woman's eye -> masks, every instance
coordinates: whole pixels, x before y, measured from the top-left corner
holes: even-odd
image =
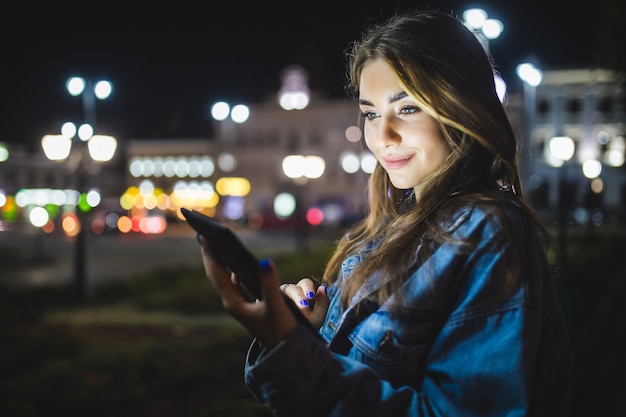
[[[376,118],[377,116],[377,114],[375,112],[371,111],[364,111],[360,113],[362,117],[368,120],[372,120]]]
[[[400,113],[403,114],[412,114],[418,112],[422,110],[417,106],[411,105],[407,105],[400,108]]]

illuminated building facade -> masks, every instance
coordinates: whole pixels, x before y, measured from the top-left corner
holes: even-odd
[[[335,225],[359,216],[366,196],[367,178],[373,167],[372,155],[364,148],[358,107],[352,99],[330,100],[313,96],[307,106],[298,110],[287,110],[270,101],[250,105],[248,119],[240,124],[228,119],[215,122],[214,134],[199,138],[171,138],[167,139],[121,138],[119,153],[91,182],[102,193],[102,206],[124,212],[134,210],[142,216],[160,216],[171,221],[176,218],[176,208],[182,206],[201,208],[213,216],[259,227],[278,227],[292,224],[286,214],[279,216],[278,198],[289,193],[306,210],[315,207],[323,214],[325,224]],[[534,204],[548,221],[552,221],[563,196],[572,222],[606,224],[622,217],[626,205],[624,155],[624,81],[614,72],[602,70],[546,71],[542,83],[535,88],[536,101],[529,130],[529,171],[525,182]],[[6,202],[20,190],[45,188],[70,189],[73,181],[59,164],[47,160],[42,154],[13,150],[7,160],[0,163],[0,190]],[[571,159],[559,164],[549,152],[551,138],[571,138],[574,147]],[[507,103],[513,122],[521,133],[525,103],[521,93],[510,93]],[[283,162],[287,156],[304,157],[302,175],[291,175]],[[304,173],[306,157],[314,157],[323,164],[314,176]],[[6,203],[3,208],[6,219]]]

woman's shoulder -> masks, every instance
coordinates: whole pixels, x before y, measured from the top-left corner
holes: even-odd
[[[493,232],[499,232],[504,229],[509,230],[514,233],[522,231],[526,216],[522,206],[511,200],[486,201],[480,200],[476,200],[465,204],[455,209],[450,215],[446,225],[447,229],[452,233],[469,229],[474,229],[478,228],[491,230]]]

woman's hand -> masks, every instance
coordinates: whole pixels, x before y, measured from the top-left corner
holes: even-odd
[[[231,274],[212,257],[207,241],[199,235],[198,239],[201,245],[202,260],[207,277],[220,297],[225,310],[243,325],[266,347],[271,348],[285,338],[297,325],[296,319],[289,309],[279,287],[280,282],[278,274],[271,262],[265,260],[261,264],[261,284],[263,300],[254,302],[248,300],[237,283],[235,275]]]
[[[300,309],[313,325],[316,329],[322,326],[329,307],[330,301],[326,292],[326,286],[323,284],[316,289],[313,281],[308,278],[303,278],[295,284],[286,283],[280,286],[281,291],[291,299]]]

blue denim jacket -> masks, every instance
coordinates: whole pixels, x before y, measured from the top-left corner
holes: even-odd
[[[444,243],[401,287],[402,296],[393,295],[382,305],[367,306],[368,316],[356,315],[354,306],[382,284],[378,277],[373,277],[345,311],[340,304],[338,287],[362,259],[363,253],[345,259],[339,280],[329,287],[331,305],[320,332],[327,345],[301,326],[272,350],[264,350],[254,341],[248,353],[244,375],[247,386],[259,401],[267,402],[278,416],[564,416],[568,411],[571,365],[571,355],[566,326],[556,298],[551,272],[535,232],[525,227],[522,214],[515,208],[509,214],[516,227],[514,238],[521,239],[525,253],[521,254],[521,274],[517,274],[512,290],[502,296],[502,288],[513,247],[501,239],[502,233],[498,220],[488,209],[472,207],[459,212],[450,228],[454,236],[462,239],[479,237],[478,247],[471,253],[458,252],[452,243]],[[390,304],[400,302],[401,309],[391,309]]]

